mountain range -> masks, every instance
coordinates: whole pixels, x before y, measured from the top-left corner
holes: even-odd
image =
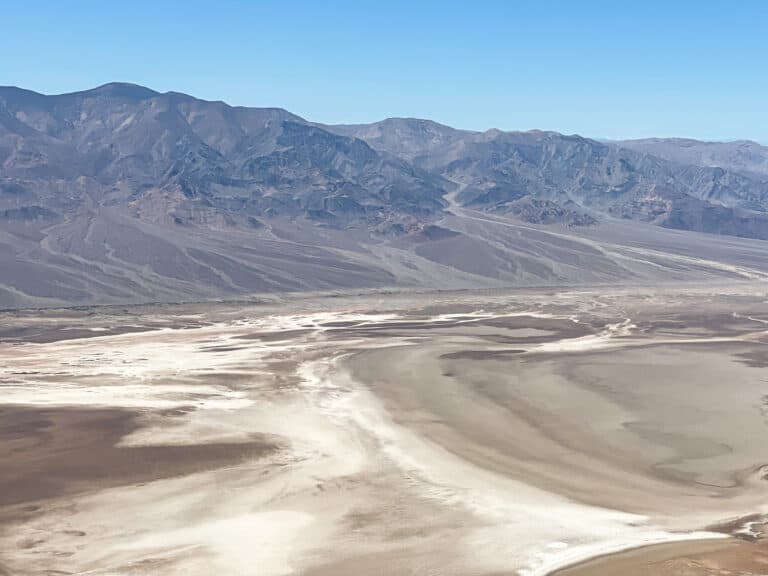
[[[717,143],[678,139],[655,139],[607,142],[552,132],[465,131],[426,120],[395,118],[364,125],[322,125],[280,109],[235,107],[174,92],[161,93],[133,84],[115,83],[82,92],[49,96],[14,87],[0,87],[0,307],[142,302],[241,297],[262,293],[400,288],[455,288],[717,280],[766,277],[768,267],[763,256],[768,236],[768,148],[749,141]]]

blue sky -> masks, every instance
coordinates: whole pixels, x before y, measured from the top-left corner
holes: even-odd
[[[461,128],[548,129],[597,137],[683,136],[710,139],[749,138],[768,143],[768,1],[527,1],[314,1],[234,2],[162,1],[41,1],[3,2],[0,42],[0,84],[17,85],[46,93],[72,92],[116,80],[139,83],[161,91],[175,90],[239,105],[282,107],[312,120],[331,123],[373,121],[391,116],[426,117]]]

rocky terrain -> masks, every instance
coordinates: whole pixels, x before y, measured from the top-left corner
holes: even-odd
[[[393,287],[444,288],[675,281],[717,277],[753,277],[764,273],[762,239],[768,239],[768,178],[763,147],[728,145],[624,142],[608,143],[550,132],[461,131],[426,120],[392,119],[370,125],[322,126],[280,109],[234,107],[173,92],[162,94],[140,86],[117,83],[78,93],[48,96],[13,87],[0,88],[0,307],[228,298],[268,292],[380,289]],[[714,234],[746,238],[723,241]]]
[[[552,204],[560,206],[565,220],[580,224],[595,223],[582,214],[643,221],[671,228],[768,239],[768,172],[745,170],[733,161],[724,161],[722,166],[714,161],[703,164],[698,157],[669,154],[665,149],[628,143],[603,143],[576,135],[568,136],[552,132],[506,132],[491,130],[483,133],[460,131],[428,121],[409,119],[391,119],[372,125],[335,127],[340,133],[360,137],[377,149],[397,155],[463,186],[458,199],[465,206],[505,212],[522,200],[530,207],[537,206],[535,200],[545,201],[538,210],[528,210],[528,222],[550,223]],[[761,159],[768,162],[768,153]]]

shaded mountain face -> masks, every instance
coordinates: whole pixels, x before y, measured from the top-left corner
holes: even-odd
[[[754,161],[748,171],[735,162],[715,167],[665,154],[549,132],[464,132],[426,120],[392,119],[370,125],[322,126],[280,109],[234,107],[177,93],[161,93],[139,86],[117,83],[78,93],[48,96],[16,88],[0,88],[0,306],[124,302],[232,297],[268,292],[364,289],[394,286],[440,288],[647,281],[761,275],[763,243],[722,243],[715,238],[670,236],[646,225],[768,239],[768,178]],[[658,247],[660,254],[618,253],[615,246],[630,241]],[[729,264],[712,268],[713,252]],[[594,248],[602,241],[611,243],[611,252]],[[707,263],[690,262],[706,253]]]
[[[342,125],[329,126],[328,128],[336,133],[359,138],[365,141],[377,150],[386,151],[401,158],[414,162],[428,164],[431,156],[451,146],[468,140],[477,133],[456,129],[428,120],[401,118],[391,118],[374,124]]]
[[[115,84],[81,93],[47,97],[15,89],[0,89],[0,156],[4,189],[16,189],[15,198],[27,193],[29,200],[63,214],[79,208],[85,201],[84,192],[95,203],[130,207],[133,213],[148,221],[203,225],[215,219],[236,224],[278,215],[312,217],[329,220],[338,217],[377,221],[401,214],[426,216],[442,209],[445,182],[398,159],[375,151],[361,140],[340,136],[311,125],[284,110],[235,108],[216,102],[204,102],[179,93],[160,94],[138,86]],[[69,190],[64,196],[59,192],[62,185]]]

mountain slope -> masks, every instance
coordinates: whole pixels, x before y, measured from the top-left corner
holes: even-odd
[[[400,156],[461,185],[462,190],[457,199],[460,204],[487,211],[512,215],[534,223],[563,222],[570,225],[591,225],[606,217],[636,220],[673,228],[768,239],[768,178],[754,173],[674,162],[646,153],[577,136],[567,136],[552,132],[506,132],[491,130],[483,133],[459,131],[418,120],[394,119],[367,126],[331,128],[367,140],[372,147]]]
[[[239,297],[253,293],[374,289],[386,287],[450,288],[754,278],[763,276],[763,242],[666,231],[656,226],[767,238],[765,181],[756,173],[676,163],[650,154],[574,136],[541,132],[461,131],[426,120],[392,119],[371,125],[321,126],[280,109],[234,107],[177,93],[160,93],[137,85],[115,83],[82,92],[48,96],[12,87],[0,88],[0,306],[79,304]]]

